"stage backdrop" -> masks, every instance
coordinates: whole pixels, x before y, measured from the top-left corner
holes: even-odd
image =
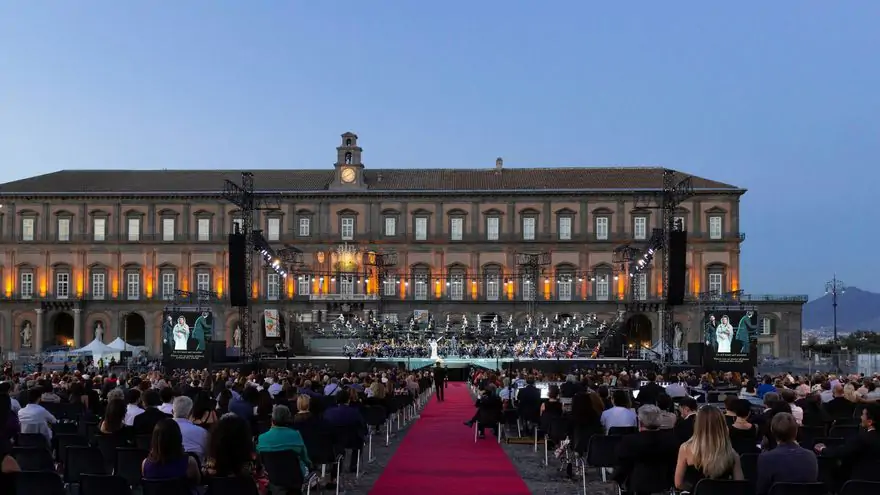
[[[706,345],[706,349],[708,360],[704,360],[704,365],[714,370],[725,371],[751,371],[756,365],[756,357],[758,316],[756,311],[726,310],[706,311],[703,321],[703,340]]]
[[[277,309],[264,309],[264,318],[265,338],[280,338],[281,336],[279,324],[279,315]]]
[[[213,332],[213,316],[211,312],[203,309],[193,308],[166,308],[163,317],[162,337],[163,341],[163,362],[166,367],[175,368],[203,368],[206,364],[206,341],[211,339]]]

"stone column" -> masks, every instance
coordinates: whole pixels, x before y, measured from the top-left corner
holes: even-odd
[[[74,336],[74,345],[77,349],[83,347],[83,339],[81,321],[81,308],[73,308],[74,328],[73,332]]]
[[[38,353],[42,351],[43,343],[43,309],[38,307],[35,311],[37,318],[35,334],[33,338],[32,348]]]

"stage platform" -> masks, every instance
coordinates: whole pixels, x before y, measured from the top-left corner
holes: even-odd
[[[641,370],[654,369],[654,365],[651,361],[643,360],[615,358],[551,359],[482,358],[468,358],[448,357],[440,360],[443,366],[452,369],[467,368],[471,365],[493,370],[510,369],[536,369],[543,372],[560,373],[567,373],[577,369],[636,369]],[[283,368],[288,365],[292,366],[303,365],[332,368],[338,371],[348,371],[357,372],[364,371],[377,367],[393,367],[411,370],[419,369],[435,365],[436,361],[426,358],[389,357],[381,358],[334,356],[297,356],[285,358],[264,358],[260,362],[262,368]],[[235,363],[227,363],[234,367]]]

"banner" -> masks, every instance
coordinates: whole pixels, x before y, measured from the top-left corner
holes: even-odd
[[[753,311],[731,310],[715,310],[706,312],[703,321],[703,340],[707,348],[707,353],[710,358],[708,365],[714,370],[725,371],[750,371],[756,366],[757,346],[758,318],[757,312]]]
[[[264,309],[264,318],[265,338],[280,338],[281,336],[279,325],[279,317],[277,309]]]
[[[208,310],[193,308],[166,308],[163,317],[163,325],[161,330],[163,349],[163,359],[166,367],[177,368],[199,368],[204,367],[206,358],[206,341],[210,339],[213,333],[213,314]]]

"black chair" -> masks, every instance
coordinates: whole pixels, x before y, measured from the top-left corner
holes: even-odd
[[[368,406],[364,408],[362,413],[369,430],[368,433],[368,462],[372,462],[374,458],[372,454],[372,440],[373,434],[384,426],[385,428],[386,446],[390,445],[390,423],[389,416],[384,408],[380,406]]]
[[[310,459],[314,466],[321,466],[321,476],[323,477],[326,471],[327,466],[332,466],[335,464],[336,493],[339,493],[341,469],[341,465],[344,459],[344,453],[335,447],[336,443],[333,430],[327,429],[301,429],[300,432],[303,438]]]
[[[343,427],[334,427],[334,437],[337,443],[336,446],[340,452],[351,451],[351,456],[356,456],[354,469],[356,478],[360,477],[361,458],[361,454],[364,444],[363,432],[356,427],[348,426]]]
[[[149,451],[151,444],[151,435],[137,435],[135,438],[135,446],[136,448]]]
[[[819,482],[813,483],[786,483],[778,482],[773,484],[768,495],[826,495],[829,493],[825,485]]]
[[[638,427],[611,427],[608,431],[608,435],[624,435],[638,433]]]
[[[756,488],[757,478],[757,467],[759,454],[744,454],[740,456],[740,462],[744,478],[752,486],[753,490]]]
[[[13,447],[11,454],[15,459],[23,471],[40,471],[55,472],[54,460],[51,454],[47,449],[40,447]]]
[[[587,450],[586,466],[599,468],[603,482],[607,481],[606,469],[616,467],[617,461],[616,449],[624,437],[617,435],[593,435],[590,439]]]
[[[553,443],[554,447],[560,445],[568,436],[570,428],[570,422],[563,416],[548,418],[546,440],[544,443],[545,448],[544,457],[544,464],[545,466],[549,465],[549,443]]]
[[[15,480],[16,492],[20,494],[45,495],[66,495],[67,493],[62,479],[58,474],[50,472],[35,472],[23,471],[15,475]]]
[[[71,446],[66,449],[66,458],[64,464],[64,480],[68,483],[79,483],[81,474],[89,474],[102,475],[109,474],[106,470],[103,456],[98,448],[92,447]]]
[[[142,490],[142,495],[191,495],[192,493],[188,480],[179,478],[169,479],[148,479],[142,478],[140,482]]]
[[[60,434],[53,437],[55,442],[56,450],[56,460],[61,463],[65,462],[66,449],[71,446],[88,446],[88,442],[86,438],[76,434]]]
[[[119,447],[125,447],[128,445],[125,440],[122,434],[99,434],[95,437],[97,446],[101,452],[104,459],[106,472],[111,472],[115,464],[116,450]]]
[[[256,483],[252,477],[224,477],[218,478],[214,477],[209,481],[208,488],[206,495],[259,495],[257,488]]]
[[[797,440],[801,447],[811,450],[816,443],[816,439],[826,437],[826,428],[823,426],[803,425],[798,428],[798,435]]]
[[[715,480],[709,479],[701,479],[694,488],[692,495],[754,495],[754,491],[750,484],[746,481]]]
[[[38,447],[46,449],[49,449],[50,445],[48,439],[40,433],[20,433],[17,437],[15,445],[19,447]]]
[[[300,460],[297,454],[292,451],[282,451],[280,452],[264,452],[260,454],[260,460],[268,476],[271,485],[285,490],[289,495],[305,493],[310,493],[311,486],[315,485],[317,481],[317,473],[309,473],[308,477],[303,477],[302,470],[297,468],[300,466]]]
[[[847,418],[843,417],[837,418],[833,420],[833,427],[842,426],[856,426],[856,427],[860,426],[861,420],[860,415],[861,417],[861,412],[859,412],[859,416]]]
[[[115,452],[115,468],[114,473],[118,476],[122,477],[131,486],[139,486],[142,474],[142,465],[143,461],[148,455],[148,451],[136,448],[117,448]]]
[[[130,487],[126,480],[118,476],[106,475],[90,475],[86,474],[81,476],[80,481],[80,488],[79,495],[106,495],[110,494],[117,495],[127,495],[131,493]]]
[[[838,438],[842,438],[846,440],[857,436],[859,432],[859,426],[853,425],[848,425],[846,426],[834,426],[830,428],[828,436]]]
[[[854,480],[850,480],[845,483],[838,494],[839,495],[875,495],[880,493],[880,482]]]
[[[844,445],[846,440],[845,438],[837,437],[816,437],[815,440],[815,444],[823,444],[826,446],[835,446],[833,447]]]

